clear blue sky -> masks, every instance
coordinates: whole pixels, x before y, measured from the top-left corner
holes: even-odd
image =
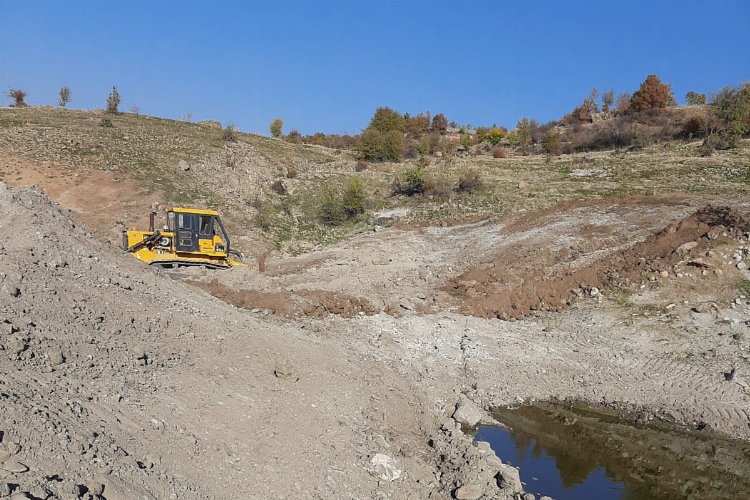
[[[268,123],[277,115],[285,121],[285,131],[346,133],[363,129],[377,106],[390,106],[402,112],[442,112],[457,123],[514,125],[524,114],[544,122],[559,117],[582,101],[592,87],[632,92],[650,72],[670,83],[680,103],[689,89],[707,93],[750,79],[750,0],[658,1],[453,1],[337,0],[303,1],[66,1],[0,0],[0,88],[4,104],[8,88],[24,88],[30,104],[53,104],[62,84],[71,87],[74,108],[102,108],[113,83],[119,87],[124,111],[135,105],[145,114],[178,118],[190,111],[194,120],[214,119],[237,125],[241,130],[268,133]]]

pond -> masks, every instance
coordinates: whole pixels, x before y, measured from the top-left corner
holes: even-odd
[[[497,409],[493,417],[509,428],[481,427],[474,436],[476,440],[489,442],[500,459],[519,468],[525,490],[538,496],[547,495],[557,500],[574,499],[624,499],[628,500],[698,498],[750,498],[750,443],[733,441],[712,435],[705,431],[691,431],[652,425],[637,425],[609,409],[582,405],[566,405],[554,403],[543,403],[533,406],[523,406],[516,409]]]

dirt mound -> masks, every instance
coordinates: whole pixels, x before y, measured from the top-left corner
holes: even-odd
[[[290,317],[305,316],[319,318],[331,314],[349,318],[362,314],[371,315],[379,312],[365,299],[322,290],[300,290],[296,292],[285,292],[261,291],[246,289],[233,290],[213,279],[208,284],[190,280],[191,284],[204,289],[216,297],[235,306],[250,310],[258,309],[271,311],[273,314]]]
[[[471,270],[449,281],[446,291],[459,300],[461,313],[484,317],[495,317],[505,319],[524,317],[533,311],[556,311],[586,294],[595,296],[599,289],[615,283],[626,284],[644,279],[651,275],[665,271],[678,263],[711,256],[708,252],[730,236],[740,236],[750,230],[750,218],[728,207],[706,206],[678,223],[670,225],[631,247],[590,262],[590,256],[585,256],[573,246],[554,253],[542,248],[531,248],[522,244],[499,254],[489,267]]]

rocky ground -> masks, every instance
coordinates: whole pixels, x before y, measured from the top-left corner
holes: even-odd
[[[643,420],[657,418],[742,439],[750,438],[747,383],[750,307],[738,284],[747,278],[747,206],[707,209],[690,199],[570,207],[541,216],[533,227],[523,220],[483,222],[458,226],[375,231],[320,253],[269,262],[265,273],[236,269],[222,273],[189,272],[177,277],[145,268],[114,246],[100,241],[37,190],[0,187],[0,226],[7,235],[0,248],[0,402],[0,495],[35,498],[508,498],[523,492],[517,471],[461,429],[491,420],[490,408],[543,399],[575,399],[625,408]],[[478,303],[485,300],[497,281],[476,279],[484,268],[490,277],[502,263],[523,283],[547,283],[562,302],[553,304],[542,293],[536,296],[551,307],[531,307],[502,321],[481,308],[467,310],[468,292],[457,294],[455,284],[472,280]]]

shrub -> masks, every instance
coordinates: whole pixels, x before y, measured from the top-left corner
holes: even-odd
[[[478,171],[471,169],[465,170],[460,173],[457,188],[458,192],[466,192],[470,193],[475,191],[479,189],[483,184],[482,180]]]
[[[267,200],[258,206],[258,212],[255,218],[256,224],[259,227],[263,230],[268,230],[272,227],[277,214],[277,210],[270,200]]]
[[[324,189],[319,210],[319,216],[322,223],[329,225],[338,225],[342,223],[346,217],[341,198],[337,190],[328,184]]]
[[[278,138],[282,137],[283,129],[283,122],[281,118],[276,118],[270,123],[269,129],[271,134],[274,138]]]
[[[691,117],[683,123],[681,134],[685,137],[690,138],[701,136],[705,134],[707,129],[707,125],[705,120],[701,117],[694,116]]]
[[[278,179],[271,183],[270,188],[273,192],[279,195],[283,196],[288,195],[288,191],[282,180]]]
[[[108,113],[115,114],[119,114],[119,107],[121,100],[121,98],[116,86],[113,86],[111,91],[107,99],[107,103],[106,110]]]
[[[343,210],[349,218],[355,217],[365,211],[366,196],[364,182],[358,177],[352,177],[345,188],[342,197],[342,206]]]
[[[236,128],[233,124],[228,124],[224,129],[222,133],[222,139],[226,142],[231,143],[238,141],[238,132]]]
[[[63,86],[59,91],[58,100],[60,107],[64,107],[71,101],[72,97],[71,91],[68,86]]]
[[[302,142],[302,137],[299,131],[295,130],[292,130],[286,135],[285,140],[291,143],[298,143]]]
[[[656,75],[648,75],[637,91],[633,95],[630,101],[630,110],[638,112],[638,111],[659,110],[675,104],[670,85],[664,84],[661,81]]]
[[[113,128],[114,126],[111,120],[110,119],[105,117],[100,120],[99,125],[100,127],[107,128]]]
[[[439,199],[448,199],[451,195],[454,189],[453,182],[446,176],[437,177],[433,176],[425,176],[425,179],[423,193]]]
[[[12,106],[20,108],[26,107],[25,98],[27,95],[26,91],[19,89],[11,89],[7,92],[9,97],[15,101]]]
[[[495,146],[491,151],[493,158],[505,158],[507,157],[507,153],[505,148],[501,146]]]
[[[294,179],[298,177],[298,171],[296,167],[292,166],[287,169],[286,176],[289,179]]]
[[[405,131],[407,135],[414,137],[420,137],[428,132],[431,122],[430,113],[428,112],[425,114],[419,113],[416,117],[411,117],[405,114]]]
[[[741,136],[747,134],[750,130],[750,83],[745,83],[737,89],[729,87],[723,89],[715,96],[711,99],[711,106],[713,114],[724,123],[724,128],[735,137],[732,141],[737,144]]]
[[[354,170],[357,172],[361,172],[367,170],[369,164],[365,161],[360,159],[356,162]]]
[[[705,94],[700,94],[694,91],[690,91],[686,93],[685,100],[688,105],[705,105],[707,100]]]
[[[552,156],[556,156],[560,155],[561,151],[561,140],[559,132],[555,128],[550,128],[544,135],[542,140],[542,144],[545,151],[548,155]]]
[[[608,113],[611,109],[615,101],[615,94],[613,90],[607,90],[602,96],[602,112]]]
[[[438,113],[433,117],[432,124],[432,129],[442,134],[446,132],[448,125],[448,121],[446,117],[442,113]]]
[[[498,144],[505,138],[507,134],[507,130],[497,127],[492,127],[484,133],[484,139],[494,146]]]
[[[518,123],[516,127],[516,131],[518,140],[518,145],[524,155],[528,154],[528,149],[532,142],[532,138],[535,131],[538,127],[538,122],[535,120],[531,120],[524,116]]]
[[[364,159],[370,161],[383,161],[384,157],[383,150],[383,135],[377,128],[368,128],[363,131],[360,137],[358,146],[358,150]]]
[[[427,177],[423,169],[419,168],[413,168],[404,171],[394,179],[393,190],[395,194],[402,194],[408,196],[424,193],[426,184]]]
[[[392,130],[383,136],[383,159],[387,161],[399,161],[403,148],[403,136],[401,132],[397,130]]]

